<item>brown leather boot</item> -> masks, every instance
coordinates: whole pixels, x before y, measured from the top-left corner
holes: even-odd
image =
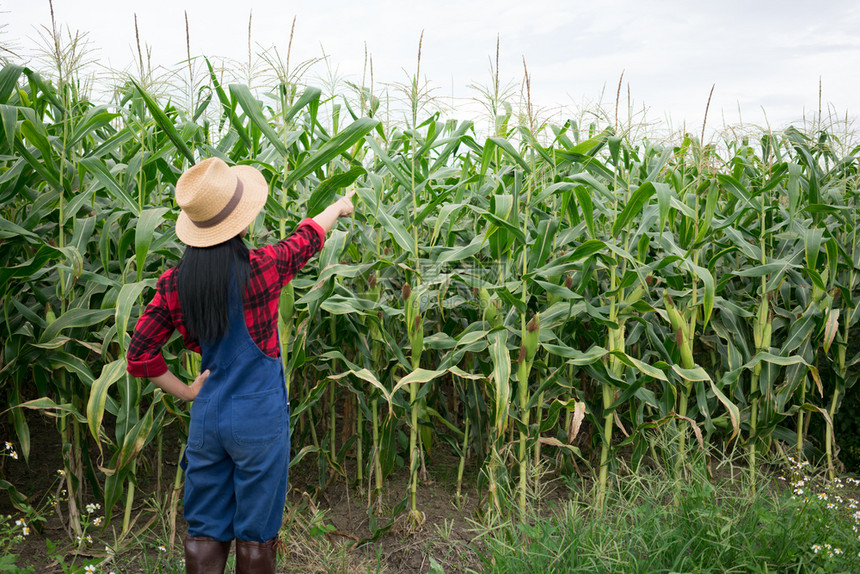
[[[260,542],[240,540],[236,539],[236,574],[274,574],[276,571],[276,564],[278,544],[278,538],[276,537],[266,542]]]
[[[232,541],[217,541],[211,538],[186,535],[184,542],[186,567],[186,574],[223,574]]]

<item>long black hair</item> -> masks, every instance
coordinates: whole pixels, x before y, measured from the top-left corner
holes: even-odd
[[[241,301],[247,284],[250,271],[249,251],[241,237],[237,236],[227,241],[210,247],[187,247],[176,269],[179,300],[185,325],[190,335],[202,343],[210,343],[218,340],[227,332],[229,325],[229,306],[231,302],[231,293]]]

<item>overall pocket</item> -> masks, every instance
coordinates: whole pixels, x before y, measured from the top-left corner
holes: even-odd
[[[288,415],[285,392],[277,388],[269,391],[233,396],[232,401],[232,435],[237,444],[248,445],[267,443],[281,436],[285,429]]]
[[[196,449],[202,448],[204,443],[205,427],[205,421],[209,399],[207,396],[206,398],[198,398],[194,400],[191,408],[188,440],[187,444],[189,448]]]

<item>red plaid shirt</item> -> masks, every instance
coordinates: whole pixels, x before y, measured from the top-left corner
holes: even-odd
[[[250,335],[264,353],[273,357],[280,357],[280,347],[277,334],[277,317],[280,294],[282,289],[323,245],[325,238],[324,230],[311,219],[305,219],[291,236],[275,244],[250,250],[250,275],[243,301],[244,316]],[[179,305],[175,268],[170,268],[161,275],[157,282],[156,294],[137,322],[127,355],[127,371],[136,377],[157,377],[169,370],[160,351],[175,329],[181,333],[186,348],[200,353],[199,342],[188,335]]]

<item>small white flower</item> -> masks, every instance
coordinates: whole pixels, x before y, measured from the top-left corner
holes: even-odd
[[[65,470],[61,469],[59,469],[58,471],[57,469],[57,473],[60,477],[64,477],[65,475]]]
[[[6,451],[7,450],[13,450],[13,446],[10,442],[6,441],[5,444]]]
[[[839,555],[843,554],[843,552],[840,548],[836,548],[833,550],[834,554]]]
[[[821,548],[821,546],[817,544],[814,544],[811,549],[812,549],[815,554],[817,554],[820,552]]]
[[[96,567],[93,565],[86,565],[84,569],[87,574],[94,574],[96,571]]]
[[[12,451],[10,456],[14,459],[17,460],[18,458],[18,456],[17,452],[13,451]]]
[[[26,526],[26,524],[22,519],[18,519],[17,521],[16,519],[16,526]]]
[[[159,551],[167,553],[167,548],[163,545],[159,545],[158,550],[159,548]]]
[[[86,538],[88,544],[92,544],[93,540],[91,536],[92,535],[87,535]]]
[[[30,533],[30,529],[28,526],[24,526],[22,530],[22,532],[24,536],[28,536]]]
[[[102,522],[103,518],[101,517],[96,517],[93,522],[94,525],[96,526],[100,526]]]

